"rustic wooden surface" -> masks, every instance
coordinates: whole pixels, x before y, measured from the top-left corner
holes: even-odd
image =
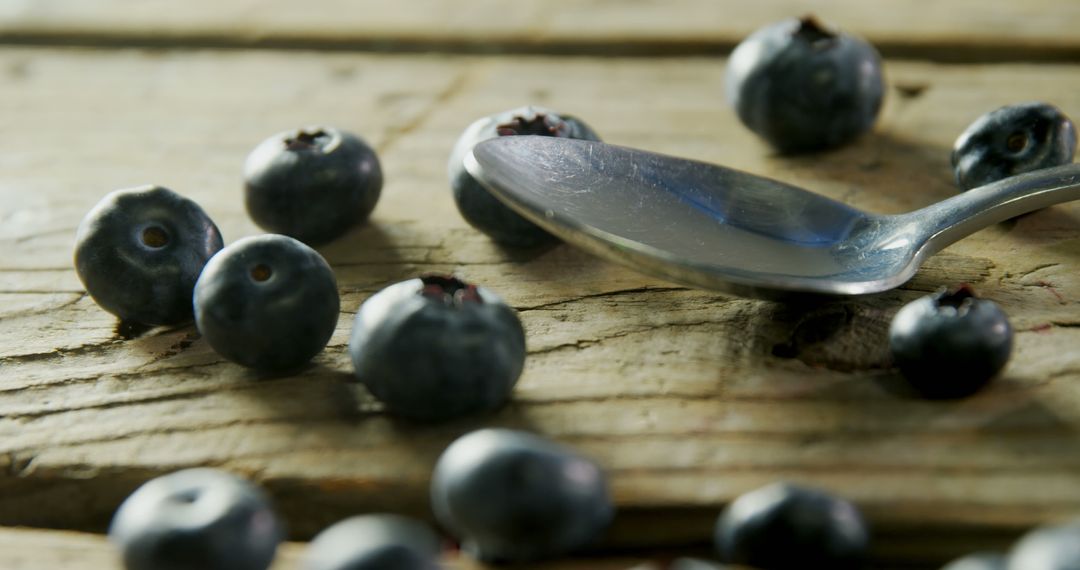
[[[427,50],[680,54],[727,51],[754,29],[772,21],[813,12],[871,39],[886,55],[944,60],[1063,59],[1074,61],[1080,57],[1080,39],[1074,24],[1080,20],[1080,3],[1057,0],[952,0],[945,2],[906,0],[867,2],[856,0],[770,0],[754,2],[735,0],[513,0],[512,5],[503,0],[409,0],[324,0],[297,2],[290,0],[190,0],[180,3],[164,0],[6,0],[0,4],[0,41],[50,44],[61,42],[112,45],[179,45],[299,47],[325,49]]]
[[[65,531],[46,531],[18,528],[0,529],[0,568],[7,570],[76,570],[120,568],[120,561],[117,553],[102,535]],[[571,561],[560,564],[560,570],[656,570],[645,566],[654,562],[644,558],[625,557],[618,558]],[[305,546],[297,543],[287,543],[280,548],[271,570],[294,570],[301,567]],[[447,555],[444,564],[444,570],[479,570],[479,566],[460,556]],[[520,570],[540,570],[542,565],[522,566]]]
[[[597,260],[566,246],[531,253],[500,249],[461,221],[449,196],[444,164],[457,134],[475,117],[527,103],[543,104],[582,116],[611,142],[717,162],[793,182],[865,209],[884,213],[910,210],[955,194],[947,159],[952,140],[975,116],[1005,103],[1043,98],[1080,117],[1080,76],[1076,64],[946,65],[889,60],[890,93],[878,130],[853,147],[796,159],[775,156],[743,129],[722,101],[723,60],[711,57],[615,58],[108,49],[79,50],[8,46],[0,53],[0,252],[0,519],[0,524],[101,531],[119,502],[143,480],[181,467],[212,464],[249,476],[269,490],[298,540],[356,511],[393,510],[427,516],[426,482],[435,457],[455,436],[482,425],[514,426],[542,432],[592,455],[609,469],[621,515],[598,552],[635,552],[703,544],[721,505],[740,492],[781,478],[819,485],[858,501],[875,524],[875,556],[882,565],[929,565],[977,547],[1002,546],[1030,525],[1080,514],[1080,403],[1074,386],[1080,379],[1080,204],[1061,205],[987,229],[935,256],[913,280],[895,292],[858,300],[800,307],[728,298],[678,287]],[[201,202],[231,241],[260,231],[243,214],[239,172],[244,156],[259,140],[278,130],[323,121],[364,135],[379,151],[388,180],[371,224],[322,249],[336,269],[344,300],[338,331],[314,366],[294,378],[260,378],[213,355],[191,326],[125,333],[84,294],[71,266],[72,241],[79,218],[108,190],[151,182],[169,186]],[[345,347],[355,307],[381,286],[426,271],[452,271],[493,288],[519,310],[528,333],[529,361],[510,407],[491,417],[427,427],[396,422],[352,384]],[[932,403],[910,398],[889,368],[884,338],[890,317],[903,303],[942,285],[967,281],[1006,308],[1017,331],[1017,348],[1006,374],[989,390],[959,403]],[[43,19],[64,2],[5,3],[1,13],[100,32],[86,10]],[[107,557],[96,537],[0,534],[7,544],[67,543]],[[193,7],[189,29],[214,29],[209,14]],[[129,18],[100,19],[100,26],[142,26],[136,9]]]

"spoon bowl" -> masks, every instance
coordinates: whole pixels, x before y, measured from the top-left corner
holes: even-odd
[[[624,265],[681,284],[749,297],[780,298],[804,295],[859,295],[891,290],[911,278],[926,257],[986,226],[1033,210],[1080,197],[1080,165],[1072,164],[1021,175],[968,191],[922,209],[899,215],[874,215],[792,185],[721,166],[592,141],[536,136],[501,137],[480,143],[464,158],[467,171],[506,205],[567,242]]]

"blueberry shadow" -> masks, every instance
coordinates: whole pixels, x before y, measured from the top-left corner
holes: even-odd
[[[834,191],[832,197],[873,213],[890,214],[911,211],[954,196],[959,192],[953,179],[949,147],[902,138],[888,131],[873,131],[846,146],[813,153],[793,155],[774,155],[773,159],[784,163],[786,167],[810,176],[842,183],[847,189]]]
[[[332,267],[359,265],[390,265],[403,262],[402,252],[403,246],[392,235],[390,227],[375,220],[371,220],[354,227],[338,238],[325,244],[321,244],[315,247]]]
[[[892,366],[888,348],[888,331],[892,316],[903,304],[903,293],[890,293],[866,297],[855,300],[822,300],[816,303],[778,304],[773,305],[765,322],[758,332],[765,345],[758,349],[772,357],[783,360],[798,360],[813,368],[849,373],[856,372],[879,372]]]

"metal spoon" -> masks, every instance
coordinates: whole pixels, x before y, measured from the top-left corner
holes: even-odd
[[[466,169],[492,193],[522,215],[566,241],[602,257],[674,282],[744,296],[784,299],[797,294],[858,295],[890,290],[909,280],[926,257],[984,227],[1024,213],[1080,197],[1080,165],[1072,164],[1021,175],[978,188],[910,213],[876,216],[791,185],[724,167],[597,142],[538,136],[502,137],[479,143],[465,159]]]

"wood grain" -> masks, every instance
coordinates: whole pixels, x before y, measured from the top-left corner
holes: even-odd
[[[58,531],[47,531],[19,528],[0,528],[0,566],[6,570],[114,570],[121,568],[121,562],[115,550],[103,536],[85,533]],[[547,570],[628,570],[641,564],[648,564],[647,558],[622,558],[596,559],[577,561],[561,561],[541,566]],[[286,543],[280,547],[271,570],[294,570],[301,567],[305,545],[300,543]],[[481,570],[481,566],[455,554],[448,554],[443,562],[443,570]],[[541,570],[539,565],[519,567],[523,570]]]
[[[602,262],[566,246],[528,252],[501,250],[462,222],[450,198],[444,171],[449,150],[460,131],[478,116],[532,102],[583,116],[610,142],[717,162],[795,183],[874,212],[904,212],[955,194],[947,159],[952,140],[973,118],[1004,103],[1043,98],[1080,117],[1077,66],[955,66],[891,62],[887,70],[892,86],[921,88],[891,91],[879,128],[854,146],[825,155],[776,157],[744,130],[720,101],[723,62],[712,58],[513,58],[249,52],[84,51],[12,48],[0,51],[0,109],[0,310],[0,524],[103,530],[119,501],[153,475],[192,465],[214,465],[249,476],[268,489],[298,539],[356,511],[393,510],[427,516],[426,483],[437,453],[455,436],[483,425],[513,426],[546,434],[598,459],[610,472],[620,516],[599,551],[703,544],[719,509],[736,494],[781,478],[819,485],[857,501],[875,523],[878,562],[933,565],[968,548],[1003,545],[1027,526],[1080,513],[1080,400],[1073,385],[1080,380],[1080,204],[1061,205],[987,229],[939,254],[901,290],[863,299],[801,307],[729,298],[678,287]],[[379,150],[388,182],[371,224],[322,249],[335,268],[343,296],[341,323],[326,352],[295,378],[260,378],[215,356],[191,326],[152,329],[128,338],[84,293],[71,267],[72,238],[79,219],[106,191],[151,182],[167,185],[201,202],[231,241],[259,232],[243,213],[238,173],[246,151],[274,131],[321,121],[365,136]],[[452,271],[493,288],[519,310],[528,334],[529,360],[510,407],[494,416],[436,426],[413,426],[389,418],[351,382],[345,344],[357,305],[381,286],[426,271]],[[884,336],[891,316],[902,304],[938,286],[967,281],[1006,308],[1017,331],[1017,348],[1005,376],[984,393],[958,403],[924,402],[907,396],[889,366]]]
[[[410,51],[433,51],[634,54],[638,55],[725,53],[754,30],[772,21],[813,13],[872,40],[886,55],[946,60],[1080,59],[1079,4],[1057,0],[1031,0],[1022,3],[1005,0],[955,0],[945,3],[905,0],[869,3],[856,0],[774,0],[748,3],[735,0],[637,0],[632,2],[603,0],[467,0],[412,0],[405,4],[391,0],[324,0],[300,3],[288,0],[190,1],[179,4],[165,0],[8,0],[0,6],[0,39],[8,42],[73,43],[96,45],[183,45]]]

